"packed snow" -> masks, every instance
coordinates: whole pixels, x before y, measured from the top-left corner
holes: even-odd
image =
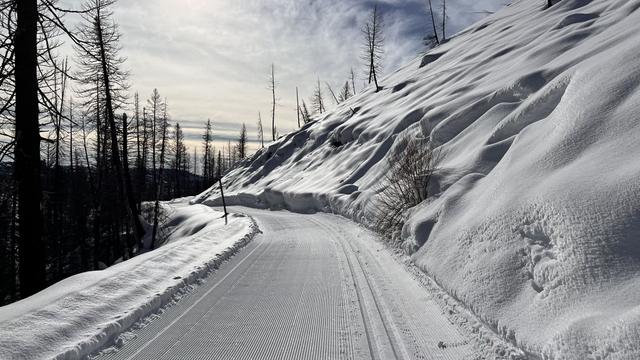
[[[367,224],[372,200],[389,165],[385,160],[401,136],[426,137],[442,156],[429,189],[430,198],[410,212],[400,238],[417,265],[503,337],[536,358],[567,359],[640,359],[640,179],[640,59],[640,0],[563,0],[545,10],[546,1],[520,0],[476,24],[382,80],[379,94],[372,87],[261,151],[224,179],[230,189],[227,202],[265,208],[284,208],[301,212],[327,211],[341,214]],[[193,200],[197,203],[220,204],[214,187]]]
[[[30,297],[0,308],[0,359],[72,359],[81,358],[113,342],[117,336],[138,321],[152,314],[178,298],[250,240],[257,230],[251,218],[240,215],[231,215],[226,226],[221,212],[202,205],[190,206],[186,203],[175,202],[163,204],[168,216],[166,222],[167,238],[164,246],[103,270],[82,273],[61,281]]]

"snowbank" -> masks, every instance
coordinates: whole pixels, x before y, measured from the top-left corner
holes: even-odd
[[[166,244],[162,247],[101,271],[86,272],[66,279],[26,299],[0,308],[0,359],[76,359],[87,355],[113,342],[117,335],[126,330],[137,321],[153,313],[172,300],[186,286],[192,284],[217,267],[251,239],[257,230],[251,218],[233,214],[229,219],[229,225],[225,226],[222,213],[201,205],[170,203],[164,205],[169,211],[167,224],[170,235]]]
[[[431,199],[412,210],[402,234],[405,248],[413,253],[415,263],[505,338],[537,357],[572,359],[599,358],[640,359],[640,196],[640,60],[640,0],[562,0],[550,9],[543,9],[546,2],[521,0],[469,28],[456,37],[381,81],[385,89],[376,94],[371,88],[316,121],[270,145],[226,177],[230,203],[307,212],[322,211],[335,212],[366,223],[368,207],[388,166],[385,160],[401,135],[429,138],[441,153],[442,161],[430,187]],[[193,201],[217,205],[217,194],[214,187]]]

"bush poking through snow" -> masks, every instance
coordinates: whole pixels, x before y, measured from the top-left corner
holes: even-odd
[[[389,241],[393,240],[402,228],[406,217],[406,212],[426,199],[428,195],[427,188],[437,162],[437,157],[431,148],[430,143],[425,140],[412,138],[405,136],[400,141],[396,147],[396,151],[392,151],[387,159],[388,169],[373,204],[374,229]]]

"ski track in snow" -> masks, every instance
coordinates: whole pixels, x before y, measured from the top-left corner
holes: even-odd
[[[97,359],[261,359],[467,359],[477,355],[477,340],[464,334],[444,313],[428,291],[417,282],[368,231],[340,217],[323,214],[308,215],[241,208],[234,210],[253,216],[262,231],[246,248],[207,279],[199,287],[144,326],[123,335],[121,346],[106,349],[92,358]]]

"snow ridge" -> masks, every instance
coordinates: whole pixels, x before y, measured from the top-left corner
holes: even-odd
[[[107,346],[121,344],[127,336],[119,336],[133,326],[142,326],[157,313],[184,295],[252,240],[259,231],[254,219],[241,215],[232,215],[227,227],[220,218],[221,213],[203,206],[186,206],[182,204],[169,203],[162,205],[170,210],[169,221],[173,228],[173,233],[163,247],[100,271],[83,273],[64,280],[27,299],[0,308],[0,359],[82,359]]]

